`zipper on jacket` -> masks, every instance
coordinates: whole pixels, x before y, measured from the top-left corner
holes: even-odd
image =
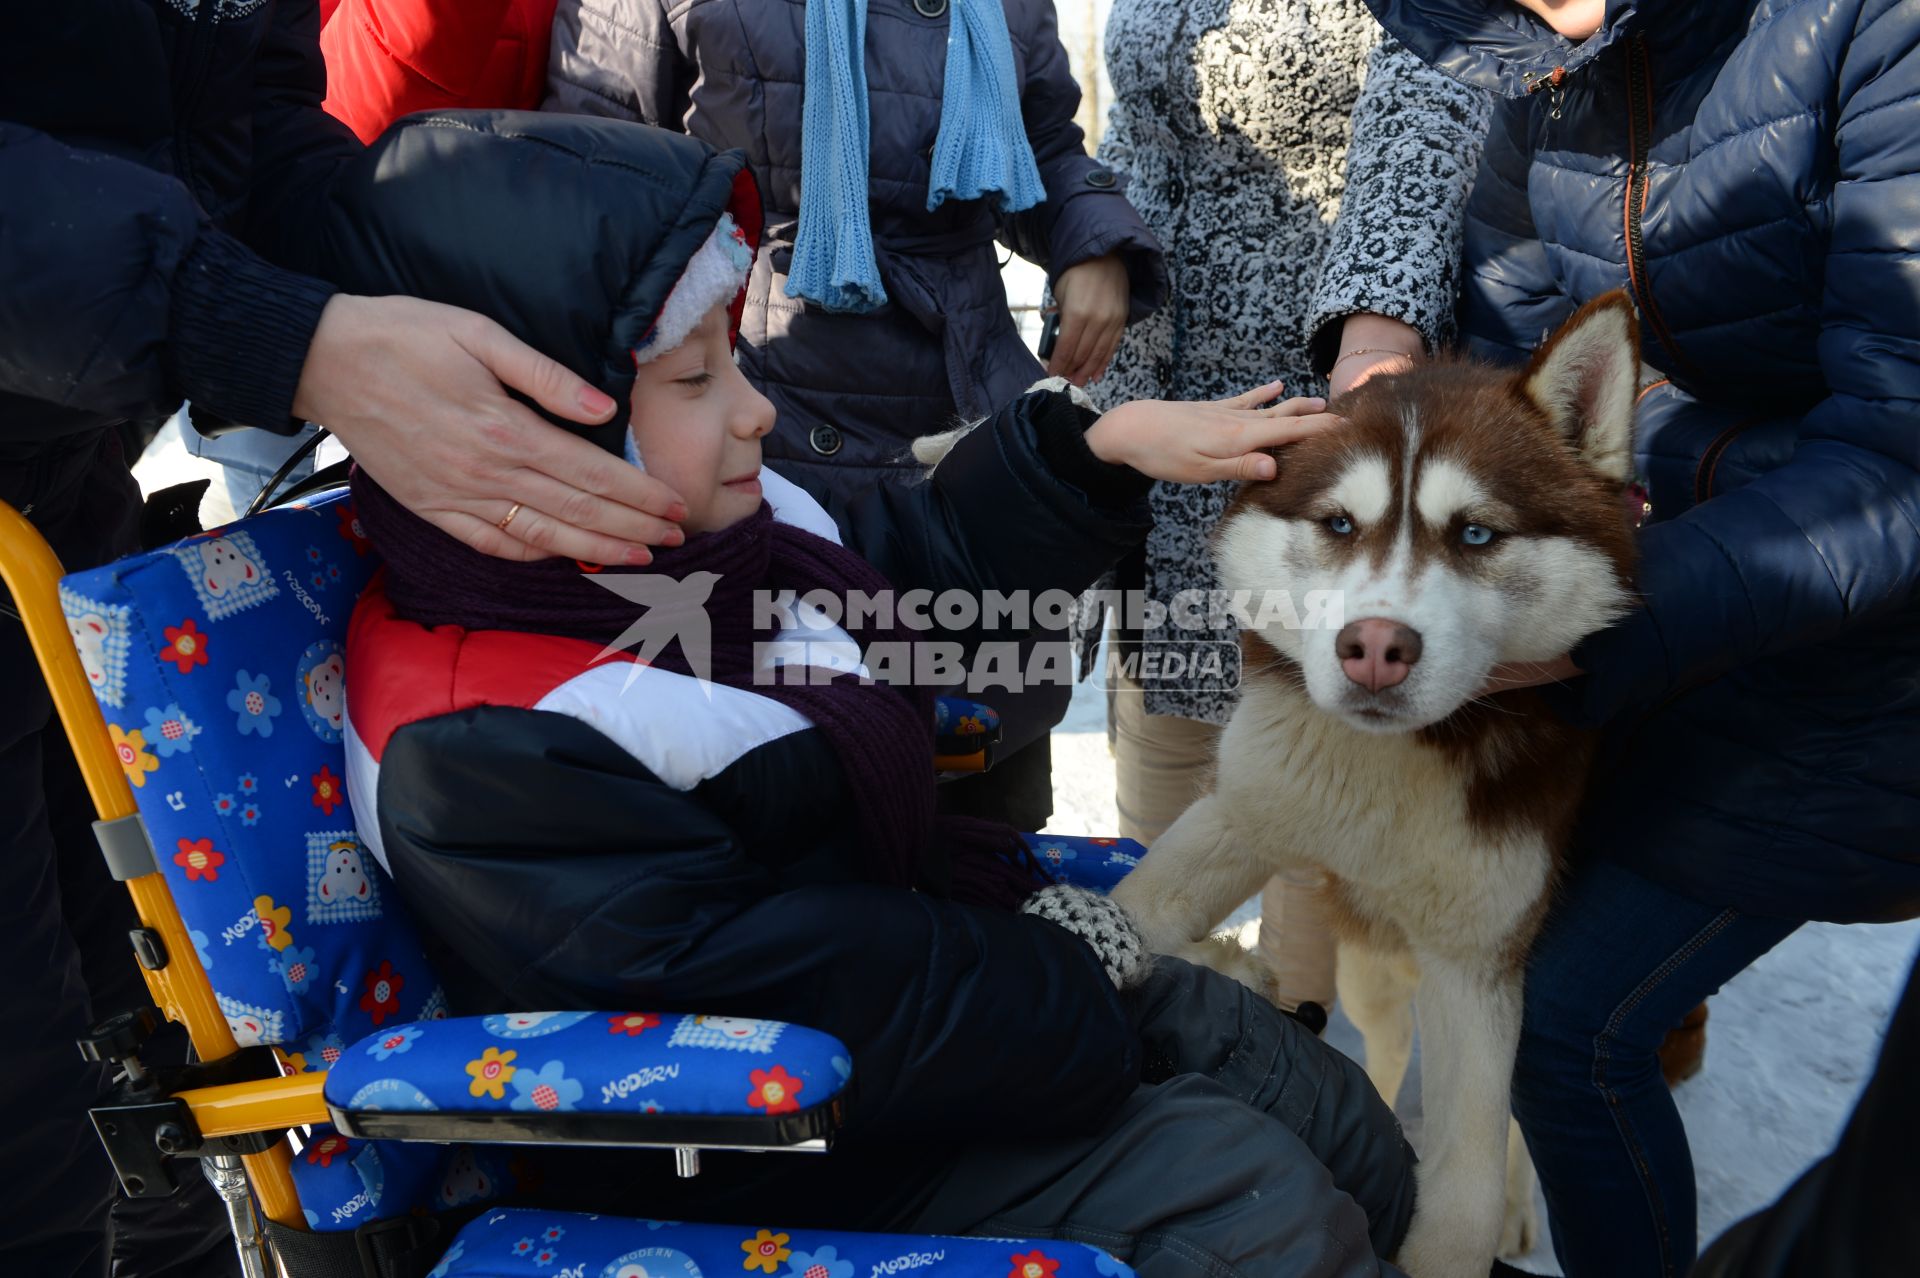
[[[1561,120],[1563,102],[1562,87],[1567,76],[1565,66],[1556,66],[1549,73],[1525,73],[1527,95],[1533,95],[1545,90],[1549,95],[1549,119]]]
[[[194,182],[194,165],[189,144],[193,119],[204,92],[206,79],[212,64],[213,29],[217,21],[217,11],[222,0],[197,0],[192,25],[188,51],[189,67],[185,81],[191,87],[177,104],[174,146],[176,177],[196,199],[200,198]]]
[[[1625,53],[1628,103],[1629,169],[1623,212],[1629,281],[1636,304],[1674,367],[1671,371],[1687,370],[1687,366],[1654,300],[1646,265],[1642,233],[1642,218],[1648,196],[1650,152],[1654,119],[1651,73],[1644,36],[1630,36]]]

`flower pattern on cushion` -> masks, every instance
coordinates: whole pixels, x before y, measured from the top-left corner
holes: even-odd
[[[369,1043],[366,1050],[369,1055],[380,1061],[385,1061],[398,1054],[405,1054],[422,1035],[422,1031],[414,1025],[403,1025]]]
[[[748,1104],[755,1109],[763,1109],[768,1116],[800,1110],[797,1094],[805,1088],[804,1080],[793,1078],[781,1065],[775,1065],[771,1071],[753,1070],[749,1076],[753,1088],[748,1097]]]
[[[323,766],[319,772],[310,778],[313,790],[312,799],[313,806],[320,808],[324,814],[331,816],[335,807],[345,802],[345,794],[340,777],[334,775],[329,767]]]
[[[754,1237],[740,1242],[741,1249],[747,1254],[742,1264],[745,1270],[758,1270],[769,1275],[775,1274],[780,1265],[790,1257],[790,1235],[786,1233],[776,1233],[767,1229],[760,1229]]]
[[[609,1033],[637,1036],[649,1028],[657,1027],[662,1021],[658,1015],[650,1013],[628,1013],[611,1017],[609,1023]]]
[[[1051,868],[1058,868],[1066,862],[1077,859],[1077,851],[1058,840],[1049,840],[1039,844],[1034,850],[1044,864]]]
[[[270,693],[271,681],[267,675],[253,676],[244,668],[237,672],[235,689],[227,693],[227,705],[236,715],[236,730],[240,735],[256,734],[262,738],[270,738],[273,730],[273,719],[281,713],[281,701]]]
[[[489,1096],[495,1100],[503,1100],[505,1088],[519,1070],[512,1063],[518,1056],[517,1051],[488,1047],[483,1052],[481,1057],[467,1063],[466,1070],[472,1080],[469,1085],[470,1095],[475,1098]]]
[[[297,994],[305,993],[318,973],[314,948],[302,948],[289,945],[278,958],[270,962],[270,967],[280,973],[290,992]]]
[[[261,946],[284,951],[292,942],[290,931],[291,908],[277,905],[270,896],[262,895],[255,898],[254,904],[261,932]]]
[[[193,738],[202,731],[175,703],[163,707],[150,707],[145,712],[147,723],[143,734],[162,758],[191,752]]]
[[[160,765],[159,758],[146,752],[147,743],[142,730],[136,729],[131,732],[124,732],[118,725],[110,724],[109,731],[113,747],[130,783],[137,788],[144,788],[147,774],[158,769]]]
[[[836,1247],[831,1245],[817,1247],[811,1252],[795,1250],[791,1254],[787,1278],[853,1278],[855,1267],[851,1262],[840,1258]]]
[[[237,787],[241,793],[250,795],[257,792],[259,785],[257,777],[252,774],[242,774],[237,780]]]
[[[509,1275],[564,1274],[590,1278],[720,1278],[729,1271],[750,1278],[840,1278],[922,1269],[954,1278],[999,1278],[1007,1271],[1009,1254],[1038,1250],[1057,1263],[1051,1278],[1124,1278],[1132,1272],[1091,1245],[1070,1242],[856,1233],[842,1230],[794,1229],[789,1233],[755,1227],[694,1224],[504,1206],[482,1212],[462,1228],[442,1258],[461,1255],[439,1278],[505,1278]],[[788,1258],[770,1270],[758,1254],[761,1246]],[[543,1248],[552,1248],[556,1258],[547,1266],[538,1260]]]
[[[382,960],[377,968],[365,973],[365,988],[359,1003],[361,1010],[366,1011],[376,1027],[398,1010],[400,992],[405,983],[404,978],[394,970],[390,961]]]
[[[1007,1278],[1052,1278],[1060,1266],[1060,1261],[1046,1255],[1037,1248],[1026,1254],[1015,1253],[1011,1258],[1012,1266],[1008,1272]]]
[[[325,1167],[331,1166],[332,1159],[345,1153],[349,1148],[349,1142],[346,1137],[335,1134],[330,1134],[310,1144],[305,1153],[305,1161]]]
[[[339,535],[351,544],[357,556],[364,556],[371,548],[371,541],[365,534],[354,505],[351,501],[343,501],[336,508]]]
[[[261,808],[257,803],[249,801],[239,805],[239,816],[242,824],[249,827],[257,825],[261,816]]]
[[[167,643],[160,655],[162,660],[173,662],[181,675],[189,674],[197,666],[205,666],[208,662],[207,636],[200,631],[192,618],[186,618],[176,627],[166,627],[163,632]]]
[[[573,1110],[585,1093],[581,1082],[565,1077],[563,1061],[548,1061],[538,1072],[527,1067],[518,1069],[511,1075],[511,1082],[518,1095],[509,1103],[513,1110],[552,1112]]]
[[[345,1044],[338,1034],[324,1032],[308,1037],[303,1056],[308,1071],[323,1072],[331,1068],[344,1054]]]
[[[214,849],[211,839],[190,840],[183,838],[177,840],[178,850],[172,859],[175,864],[182,867],[188,880],[212,882],[218,880],[220,867],[226,863],[224,854]]]

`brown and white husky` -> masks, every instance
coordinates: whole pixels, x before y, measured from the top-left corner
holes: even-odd
[[[1278,870],[1324,870],[1339,946],[1339,996],[1365,1037],[1368,1074],[1391,1103],[1408,1065],[1415,1007],[1422,1035],[1424,1132],[1415,1214],[1398,1260],[1414,1278],[1483,1278],[1502,1240],[1504,1201],[1530,1214],[1532,1174],[1515,1134],[1509,1170],[1509,1086],[1521,1021],[1523,965],[1548,903],[1587,777],[1593,741],[1557,721],[1531,689],[1481,695],[1498,664],[1553,659],[1630,608],[1633,535],[1624,504],[1639,367],[1636,317],[1624,293],[1591,302],[1549,339],[1518,375],[1450,358],[1370,381],[1334,405],[1352,423],[1284,450],[1276,480],[1244,486],[1220,523],[1213,546],[1223,588],[1252,592],[1250,614],[1295,616],[1292,609],[1259,609],[1262,592],[1334,591],[1345,606],[1335,625],[1311,629],[1255,624],[1244,631],[1241,699],[1219,742],[1215,787],[1181,816],[1112,895],[1135,917],[1151,949],[1216,966],[1260,988],[1264,975],[1251,955],[1208,934]]]

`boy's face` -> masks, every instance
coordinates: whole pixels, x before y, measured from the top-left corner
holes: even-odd
[[[725,306],[715,306],[680,346],[640,366],[631,395],[631,434],[647,472],[672,487],[684,500],[688,513],[681,525],[689,535],[723,529],[753,514],[762,502],[760,441],[774,426],[775,407],[747,381],[734,362],[728,339],[728,316]]]

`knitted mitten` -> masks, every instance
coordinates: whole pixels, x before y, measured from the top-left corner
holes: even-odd
[[[1127,990],[1145,981],[1154,963],[1134,925],[1123,909],[1105,896],[1080,887],[1061,884],[1043,888],[1027,899],[1020,910],[1051,922],[1074,934],[1093,950],[1116,989]]]

